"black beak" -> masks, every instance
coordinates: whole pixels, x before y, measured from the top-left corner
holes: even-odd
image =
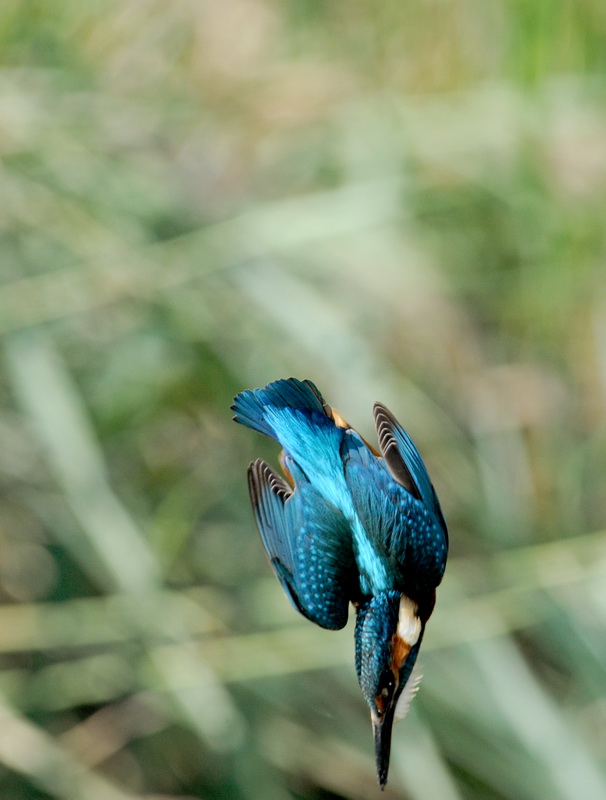
[[[378,780],[381,790],[386,786],[389,766],[392,732],[394,721],[395,704],[388,708],[382,716],[372,714],[372,721],[374,734],[375,754]]]

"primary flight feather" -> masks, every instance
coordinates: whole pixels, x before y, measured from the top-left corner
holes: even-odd
[[[435,604],[435,592],[445,568],[448,546],[447,527],[427,470],[412,440],[385,406],[377,402],[373,410],[380,452],[375,451],[335,410],[328,406],[312,381],[289,378],[238,394],[233,403],[234,420],[276,440],[282,447],[281,462],[287,481],[262,460],[251,462],[248,472],[249,490],[255,517],[267,555],[288,597],[300,613],[319,626],[337,631],[346,625],[350,602],[356,608],[355,657],[358,680],[372,717],[378,778],[382,788],[387,780],[393,723],[409,705],[420,678],[413,671],[426,624]]]

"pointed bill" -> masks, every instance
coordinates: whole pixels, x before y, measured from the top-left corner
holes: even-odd
[[[390,758],[392,732],[394,720],[394,711],[395,707],[386,708],[385,714],[380,717],[371,712],[371,716],[374,736],[375,756],[377,775],[380,788],[383,790],[387,782]]]

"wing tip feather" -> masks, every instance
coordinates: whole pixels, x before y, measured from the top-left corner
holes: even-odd
[[[387,465],[394,479],[401,485],[414,497],[418,500],[422,500],[420,490],[413,476],[400,451],[393,432],[394,428],[402,428],[391,411],[383,403],[375,402],[373,406],[373,414],[380,450]]]
[[[264,488],[268,488],[271,493],[277,496],[283,505],[292,494],[292,489],[262,458],[258,458],[249,464],[247,472],[249,492],[253,508],[258,508],[262,502]]]

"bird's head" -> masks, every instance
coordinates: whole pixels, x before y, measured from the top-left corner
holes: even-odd
[[[375,596],[359,607],[355,632],[356,654],[356,668],[361,689],[370,710],[374,734],[376,763],[379,783],[382,789],[387,781],[393,722],[404,715],[415,690],[414,680],[409,681],[416,659],[425,624],[418,615],[418,607],[410,598],[398,591],[386,591]]]

